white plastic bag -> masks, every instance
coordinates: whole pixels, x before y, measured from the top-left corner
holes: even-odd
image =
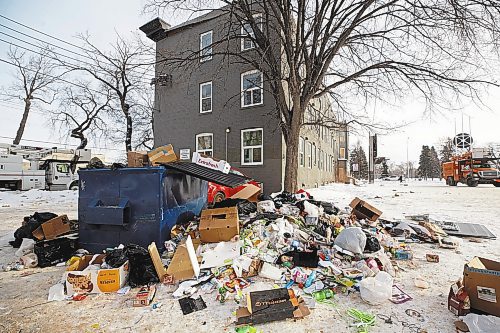
[[[369,277],[364,279],[359,283],[360,289],[361,298],[370,304],[375,305],[380,304],[384,302],[389,299],[392,295],[393,278],[389,274],[385,272],[381,271],[374,277]]]
[[[339,233],[334,242],[335,245],[343,249],[351,252],[355,254],[362,254],[366,245],[367,238],[365,234],[361,228],[357,227],[351,227],[343,230]]]
[[[49,301],[63,301],[65,298],[64,284],[61,282],[60,282],[50,287],[49,291],[48,300]]]
[[[467,325],[471,333],[497,333],[500,326],[500,317],[499,317],[469,313],[462,319]]]
[[[268,212],[270,213],[275,212],[275,205],[273,201],[271,200],[264,200],[266,201],[261,201],[257,203],[257,212],[259,213]]]
[[[19,248],[15,253],[16,257],[20,257],[26,254],[30,253],[34,251],[34,246],[35,242],[33,239],[23,238],[22,242]]]

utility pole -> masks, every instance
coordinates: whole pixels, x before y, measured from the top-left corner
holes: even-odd
[[[376,136],[369,134],[369,157],[368,162],[369,168],[368,179],[370,184],[374,184],[374,155],[377,153],[374,151],[376,143]]]
[[[410,177],[409,168],[409,137],[407,137],[407,170],[406,175],[407,173],[407,179],[411,178]]]

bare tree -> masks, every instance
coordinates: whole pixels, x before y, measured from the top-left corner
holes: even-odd
[[[64,91],[64,96],[62,96],[58,109],[49,112],[51,124],[62,133],[67,133],[67,136],[80,140],[77,149],[84,149],[88,144],[88,136],[96,138],[106,135],[109,128],[106,118],[111,109],[112,92],[108,89],[99,93],[91,88],[89,82],[80,82],[78,87],[67,87]]]
[[[281,121],[281,128],[286,146],[285,190],[293,191],[297,189],[298,147],[300,129],[304,126],[304,114],[313,99],[330,96],[336,114],[351,113],[353,109],[377,99],[390,103],[411,96],[424,98],[429,109],[448,108],[448,103],[459,98],[479,98],[481,85],[496,84],[487,69],[488,53],[496,49],[500,27],[500,1],[433,0],[349,0],[345,1],[325,0],[221,0],[149,0],[145,10],[173,9],[195,12],[216,9],[218,14],[227,16],[226,29],[212,42],[213,56],[219,56],[229,63],[246,63],[262,71],[277,105],[276,115]],[[161,63],[190,64],[204,54],[198,50],[176,50],[164,54]],[[253,52],[241,52],[232,46],[243,37],[257,46]],[[338,116],[321,119],[321,126],[335,127]]]
[[[4,89],[4,99],[11,100],[22,100],[24,103],[24,109],[23,113],[13,144],[19,144],[23,136],[30,111],[32,110],[34,103],[39,102],[46,104],[51,104],[54,100],[56,93],[54,86],[57,81],[62,74],[56,75],[56,64],[51,59],[49,49],[45,49],[39,54],[28,56],[23,52],[16,48],[10,48],[7,55],[10,61],[16,68],[15,80],[12,85]]]
[[[86,58],[86,60],[77,65],[62,59],[58,60],[70,69],[86,72],[95,82],[99,83],[99,89],[111,93],[111,99],[108,103],[112,106],[109,115],[113,120],[122,126],[122,128],[113,132],[123,134],[126,151],[131,151],[133,142],[134,132],[134,126],[133,119],[138,117],[134,113],[143,112],[144,108],[139,103],[141,100],[140,91],[148,84],[146,74],[150,67],[144,64],[148,51],[144,44],[137,42],[131,42],[118,35],[116,40],[111,46],[110,51],[105,51],[94,44],[88,35],[80,35],[79,37],[83,43],[83,47]]]

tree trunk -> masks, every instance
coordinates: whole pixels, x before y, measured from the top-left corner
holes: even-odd
[[[25,100],[25,106],[22,118],[18,128],[16,136],[13,142],[13,144],[18,145],[20,142],[22,138],[24,132],[31,106],[31,101],[28,97]]]
[[[127,120],[126,125],[127,125],[125,142],[126,146],[126,150],[127,152],[132,151],[132,147],[131,143],[132,139],[132,119],[130,115],[127,115],[126,120]]]
[[[284,187],[284,191],[292,193],[296,192],[298,188],[297,186],[298,168],[298,152],[299,136],[299,132],[295,133],[290,132],[289,138],[286,143],[286,155],[285,168]]]

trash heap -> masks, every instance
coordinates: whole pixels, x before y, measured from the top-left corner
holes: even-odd
[[[455,249],[460,245],[456,238],[448,236],[440,223],[429,220],[428,216],[411,216],[401,221],[391,221],[380,218],[382,212],[359,198],[353,199],[349,206],[341,209],[329,202],[316,201],[305,190],[294,194],[282,193],[272,196],[262,196],[255,203],[242,199],[230,199],[216,204],[214,208],[202,210],[201,216],[173,227],[170,239],[163,244],[152,243],[147,249],[133,244],[119,245],[100,254],[91,254],[81,249],[58,257],[66,259],[66,269],[60,282],[49,290],[49,300],[83,300],[87,294],[116,292],[123,295],[137,287],[133,306],[150,306],[155,309],[162,306],[154,297],[159,292],[167,292],[177,299],[184,315],[205,309],[207,297],[222,303],[230,302],[236,306],[235,326],[238,332],[257,332],[250,326],[287,319],[301,319],[309,315],[315,303],[336,305],[336,295],[358,293],[365,302],[374,306],[389,300],[397,305],[413,299],[394,283],[401,262],[411,260],[413,256],[411,244],[418,242],[431,242],[445,248]],[[37,254],[34,237],[41,241],[55,236],[49,227],[55,216],[42,213],[28,218],[27,222],[16,232],[14,244],[27,249],[26,238],[30,238]],[[375,315],[350,308],[345,312],[359,332],[367,332],[376,322]],[[459,303],[456,314],[466,315],[471,306],[459,283],[450,293],[451,302]],[[268,282],[269,288],[259,291],[249,287],[258,282]],[[422,288],[429,288],[427,281],[416,277],[415,286]],[[430,262],[439,262],[439,256],[428,252],[426,259]],[[31,257],[40,264],[48,260]],[[61,260],[48,261],[54,264]]]

